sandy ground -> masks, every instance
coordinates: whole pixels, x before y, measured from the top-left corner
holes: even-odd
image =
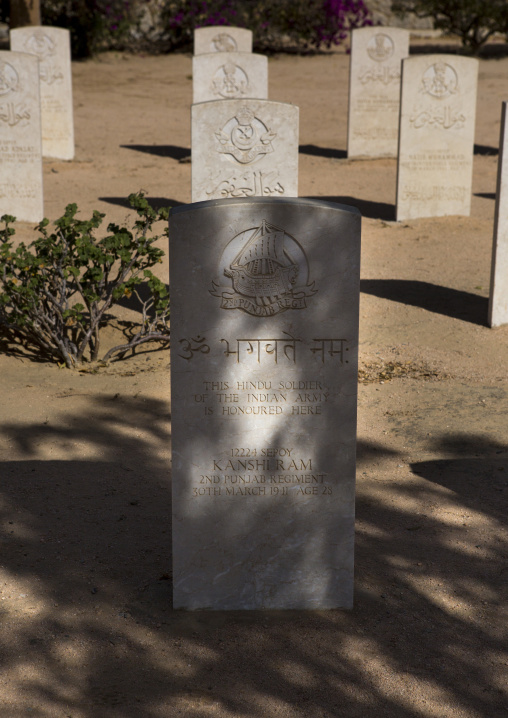
[[[349,161],[345,158],[348,56],[340,52],[316,57],[278,57],[270,59],[270,98],[299,104],[301,116],[300,194],[357,205],[363,213],[358,459],[356,594],[354,611],[292,612],[184,613],[171,610],[169,351],[146,351],[93,373],[66,370],[2,349],[0,364],[2,397],[0,427],[2,542],[0,574],[1,653],[0,716],[7,718],[205,718],[212,715],[227,718],[500,718],[508,715],[507,590],[508,584],[506,508],[508,495],[508,326],[493,330],[486,326],[501,101],[508,97],[508,58],[480,61],[472,216],[394,223],[396,161]],[[178,162],[190,149],[191,57],[137,57],[110,55],[73,66],[77,154],[74,162],[44,161],[46,215],[55,220],[69,202],[77,201],[84,215],[97,207],[113,222],[127,218],[126,195],[143,187],[156,205],[190,202],[190,164]],[[21,224],[17,236],[30,239],[31,227]],[[126,308],[119,318],[133,318]]]

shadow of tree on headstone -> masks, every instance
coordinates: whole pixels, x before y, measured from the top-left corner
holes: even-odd
[[[385,485],[375,481],[379,460],[395,453],[379,443],[359,442],[358,472],[370,476],[359,481],[357,508],[356,604],[353,611],[177,612],[171,610],[171,515],[169,466],[157,456],[170,440],[168,404],[160,400],[90,395],[85,412],[63,411],[58,422],[0,426],[0,437],[15,445],[25,459],[2,462],[1,520],[3,587],[3,681],[15,697],[8,715],[24,715],[35,705],[39,716],[76,713],[85,718],[133,718],[176,715],[273,716],[344,718],[419,718],[423,715],[502,716],[503,702],[494,667],[506,648],[496,617],[507,582],[504,567],[507,496],[508,447],[473,435],[438,438],[435,444],[449,453],[449,461],[421,461],[412,467],[419,480]],[[447,501],[455,509],[491,521],[480,547],[473,545],[465,527],[434,516],[431,510]],[[35,458],[56,451],[69,455],[64,461]]]
[[[422,308],[422,309],[483,326],[487,326],[488,299],[484,297],[461,290],[441,286],[426,282],[414,280],[386,279],[362,279],[360,285],[363,293]]]

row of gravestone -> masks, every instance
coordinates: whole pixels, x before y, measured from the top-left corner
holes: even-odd
[[[445,55],[426,55],[409,59],[409,31],[400,28],[360,28],[352,31],[348,120],[348,156],[359,158],[398,157],[396,219],[404,220],[430,216],[469,215],[471,202],[478,64],[474,59]],[[291,104],[268,101],[268,66],[266,57],[251,53],[252,33],[240,28],[209,28],[195,30],[195,55],[193,59],[192,154],[192,201],[258,196],[265,197],[298,197],[298,108]],[[494,241],[489,321],[492,326],[508,321],[508,309],[500,311],[498,298],[505,272],[498,267],[503,260],[502,213],[498,209]],[[501,202],[501,178],[496,201]]]
[[[43,201],[42,156],[68,160],[74,158],[74,139],[70,39],[69,31],[61,28],[43,27],[26,27],[12,30],[10,34],[11,51],[0,51],[0,163],[3,171],[0,183],[0,215],[12,214],[22,221],[39,221],[44,217]]]
[[[354,498],[360,244],[360,217],[358,211],[328,203],[273,195],[262,190],[257,198],[250,185],[235,201],[214,201],[173,209],[170,219],[170,250],[172,321],[172,387],[174,607],[227,609],[348,607],[352,605],[353,574]],[[276,154],[275,140],[287,130],[262,114],[264,100],[251,109],[245,98],[221,100],[205,132],[224,167],[262,167],[261,161]],[[23,71],[2,58],[0,91],[5,97],[1,113],[6,128],[28,126],[35,113],[31,105],[22,106],[21,91],[34,86],[34,62]],[[462,81],[450,77],[449,63],[435,67],[435,61],[423,72],[420,93],[457,100]],[[416,128],[458,124],[444,103],[414,109]],[[28,136],[17,135],[13,143],[6,134],[4,155],[23,165],[37,147]],[[427,157],[418,145],[409,159],[420,173],[439,156]],[[236,84],[235,71],[223,64],[216,81]],[[498,246],[500,276],[506,275],[507,257]],[[506,231],[507,220],[500,205],[495,226]],[[214,102],[194,104],[196,117]],[[500,187],[505,174],[503,153],[500,158]],[[284,152],[278,159],[282,168],[288,165]],[[192,153],[197,167],[201,150]],[[461,162],[460,150],[455,150],[457,163]]]
[[[352,31],[349,93],[348,132],[348,157],[398,157],[396,213],[398,220],[458,214],[468,215],[470,211],[478,62],[468,58],[433,55],[409,58],[409,31],[398,28],[362,28]],[[274,169],[284,167],[279,158],[288,158],[288,174],[298,166],[293,158],[294,147],[288,136],[297,139],[297,109],[282,103],[272,104],[267,101],[268,74],[266,57],[237,49],[247,30],[234,29],[204,28],[196,31],[196,53],[193,59],[193,151],[200,164],[193,169],[193,201],[218,197],[281,195],[297,196],[297,177],[286,188]],[[231,105],[229,111],[217,104],[203,107],[196,104],[224,99],[243,101],[242,106]],[[265,171],[271,179],[265,183],[258,179],[264,171],[262,160],[271,167]],[[219,154],[223,161],[222,172],[213,172]],[[288,129],[287,136],[271,128],[277,125]],[[257,104],[246,98],[257,98]],[[239,144],[253,152],[240,149]]]
[[[276,113],[266,116],[270,102],[243,98],[199,103],[192,107],[193,199],[215,197],[218,186],[227,200],[196,203],[172,210],[169,228],[172,319],[172,380],[173,592],[174,608],[227,610],[250,609],[318,609],[353,606],[354,502],[360,246],[360,215],[354,209],[328,203],[277,195],[238,177],[272,159],[283,127],[276,123]],[[476,73],[471,78],[471,63],[432,57],[403,62],[408,89],[403,93],[402,116],[409,125],[400,135],[408,144],[407,155],[399,151],[399,179],[405,171],[410,201],[455,200],[456,185],[464,174],[470,188]],[[499,284],[505,285],[504,306],[508,308],[508,216],[502,205],[502,179],[508,172],[508,158],[501,152],[498,186],[497,237],[504,230],[505,243],[496,243]],[[380,67],[364,69],[365,84],[400,82],[400,71],[381,66],[390,54],[390,44],[376,32],[371,54]],[[362,140],[371,132],[377,141],[398,139],[398,127],[387,133],[381,93],[357,103],[370,115]],[[399,122],[399,96],[388,106]],[[284,171],[284,153],[272,167]],[[501,147],[508,115],[504,103]]]
[[[452,215],[470,215],[478,66],[474,59],[445,55],[427,55],[409,58],[409,32],[399,28],[363,28],[352,31],[348,124],[348,157],[398,157],[396,211],[397,221],[422,217]]]
[[[299,109],[295,105],[268,100],[268,58],[252,52],[252,32],[241,28],[220,28],[207,27],[195,30],[194,37],[193,78],[193,103],[191,111],[192,174],[191,181],[193,202],[220,198],[298,196],[298,151]]]

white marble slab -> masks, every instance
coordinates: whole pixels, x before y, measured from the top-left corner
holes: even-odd
[[[250,198],[197,203],[172,209],[169,223],[172,323],[171,385],[172,389],[173,580],[175,608],[227,610],[246,609],[322,609],[352,606],[360,236],[360,213],[352,208],[314,200]]]
[[[206,54],[216,52],[252,52],[253,35],[252,31],[244,28],[229,26],[211,26],[207,27],[198,28],[194,30],[194,55]]]
[[[40,105],[38,59],[33,55],[8,51],[0,51],[0,215],[7,214],[15,216],[19,221],[38,222],[43,219],[43,192]]]
[[[403,60],[396,210],[397,221],[423,217],[453,215],[469,215],[471,199],[478,64],[476,59],[443,54],[439,55],[424,55]]]
[[[492,257],[488,323],[492,327],[508,324],[508,146],[508,102],[504,101],[502,105],[497,184],[495,219]]]
[[[43,156],[67,160],[73,159],[75,150],[74,145],[74,133],[72,87],[70,39],[70,32],[66,29],[42,26],[32,26],[10,30],[10,42],[12,50],[36,55],[39,59],[41,107],[42,141]]]
[[[255,196],[298,197],[298,143],[299,109],[294,105],[263,100],[243,99],[214,101],[192,105],[191,113],[192,163],[192,201]]]
[[[409,31],[401,28],[385,27],[366,27],[352,30],[350,65],[347,151],[348,157],[393,157],[397,156],[401,73],[401,61],[409,55]]]
[[[236,52],[220,53],[219,52],[193,56],[193,103],[205,102],[210,100],[251,98],[268,99],[268,61],[266,56],[252,53],[240,53]]]

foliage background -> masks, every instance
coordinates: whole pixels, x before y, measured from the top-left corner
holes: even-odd
[[[371,23],[370,13],[364,0],[230,0],[41,0],[42,23],[70,29],[74,58],[83,58],[104,50],[142,50],[154,52],[168,52],[179,49],[192,49],[193,28],[209,25],[233,25],[251,28],[254,33],[256,49],[271,50],[295,49],[301,51],[336,45],[344,41],[351,29]]]

